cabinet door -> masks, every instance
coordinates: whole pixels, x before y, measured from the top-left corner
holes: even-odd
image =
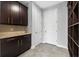
[[[1,52],[2,56],[9,57],[17,56],[18,54],[17,55],[18,46],[18,42],[17,38],[11,38],[7,39],[3,39],[1,46],[1,50],[2,48]]]
[[[25,47],[26,49],[29,49],[31,46],[31,34],[29,34],[25,36],[25,40],[27,41]],[[27,47],[28,47],[29,48],[27,48]]]
[[[7,56],[12,56],[10,57],[14,56],[17,56],[18,44],[18,42],[17,38],[11,38],[6,40],[6,44]]]
[[[3,39],[4,40],[0,40],[1,42],[1,50],[0,54],[1,52],[1,57],[2,57],[6,56],[7,52],[6,54],[6,43],[4,42],[7,42]]]
[[[20,53],[21,53],[28,50],[29,48],[30,50],[31,44],[31,36],[29,35],[25,35],[18,38],[20,38],[20,46],[21,44],[20,49]]]
[[[26,26],[28,25],[28,8],[20,4],[20,24]]]
[[[1,23],[1,0],[0,2],[0,25]]]
[[[1,2],[1,24],[9,24],[10,22],[10,5],[11,7],[10,2],[6,1],[2,1],[4,2]]]
[[[79,46],[78,48],[78,58],[79,56]]]
[[[11,24],[15,25],[19,25],[20,21],[19,16],[20,18],[19,11],[20,11],[19,8],[19,3],[17,2],[13,2],[12,0],[11,5]]]
[[[25,39],[22,40],[23,44],[21,45],[24,47],[22,47],[25,51],[29,49],[30,49],[31,45],[31,35],[26,35],[22,37]]]

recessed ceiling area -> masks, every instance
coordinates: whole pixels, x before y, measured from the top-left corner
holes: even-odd
[[[41,8],[43,9],[53,6],[62,2],[65,2],[63,1],[32,1],[34,2]]]

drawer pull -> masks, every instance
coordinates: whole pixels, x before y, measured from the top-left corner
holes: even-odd
[[[18,41],[18,47],[19,45],[19,39]]]
[[[22,39],[21,41],[21,46],[22,44]]]

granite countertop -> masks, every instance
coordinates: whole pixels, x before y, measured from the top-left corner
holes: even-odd
[[[17,36],[23,35],[32,34],[30,32],[20,31],[16,31],[12,32],[1,32],[0,35],[0,39],[12,37]]]

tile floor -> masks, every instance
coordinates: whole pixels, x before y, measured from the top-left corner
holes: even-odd
[[[33,49],[31,49],[25,52],[18,57],[69,57],[69,55],[68,50],[60,47],[58,47],[54,45],[45,43],[42,43],[38,45]]]

